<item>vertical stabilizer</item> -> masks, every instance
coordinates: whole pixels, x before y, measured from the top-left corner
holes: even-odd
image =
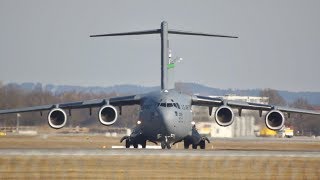
[[[167,77],[168,73],[167,69],[168,59],[168,26],[167,22],[163,21],[161,24],[161,33],[160,31],[161,39],[161,90],[166,89],[167,89]]]
[[[174,88],[173,69],[172,65],[170,64],[169,59],[169,49],[168,30],[168,23],[165,21],[164,20],[161,24],[161,33],[160,31],[161,39],[161,90],[175,89]]]
[[[169,52],[169,58],[167,66],[167,72],[168,70],[167,79],[167,88],[170,89],[174,89],[175,87],[174,73],[175,69],[174,70],[175,66],[175,62],[173,58],[172,60],[172,55],[170,49],[170,47],[168,47],[169,51],[168,54]]]

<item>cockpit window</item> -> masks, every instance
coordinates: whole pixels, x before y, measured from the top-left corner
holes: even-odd
[[[158,106],[161,107],[174,107],[178,109],[180,109],[180,105],[177,103],[158,103]]]
[[[160,103],[160,105],[158,106],[165,107],[166,107],[166,103]]]

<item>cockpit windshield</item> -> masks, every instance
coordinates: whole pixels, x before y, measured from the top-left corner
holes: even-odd
[[[166,103],[159,103],[159,106],[164,107],[166,107]]]
[[[158,106],[161,107],[166,107],[171,108],[169,107],[174,107],[178,109],[180,109],[180,105],[177,103],[158,103]]]

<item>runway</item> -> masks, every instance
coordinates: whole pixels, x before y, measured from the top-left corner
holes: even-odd
[[[237,151],[233,150],[154,150],[132,149],[57,149],[0,149],[0,168],[1,178],[6,179],[307,179],[319,179],[320,175],[320,152],[291,151],[245,151],[241,150]]]
[[[0,156],[162,156],[185,157],[292,157],[315,158],[320,158],[320,155],[319,151],[291,151],[253,150],[198,150],[165,150],[143,149],[0,149]]]
[[[1,178],[6,179],[306,179],[306,177],[312,179],[320,179],[320,143],[319,139],[309,138],[279,139],[264,138],[228,139],[220,139],[216,138],[209,144],[205,150],[193,149],[184,150],[182,144],[176,144],[171,150],[151,149],[112,149],[111,146],[124,146],[119,142],[119,138],[107,138],[103,136],[89,136],[36,136],[32,137],[16,136],[12,136],[2,137],[0,141],[0,170]]]

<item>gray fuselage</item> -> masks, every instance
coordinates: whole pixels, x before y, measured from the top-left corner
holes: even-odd
[[[162,141],[166,136],[170,142],[180,140],[191,134],[192,130],[192,119],[191,100],[191,96],[178,92],[175,90],[166,90],[164,91],[152,92],[145,95],[143,99],[141,104],[141,108],[139,116],[141,123],[140,127],[145,137],[150,140],[157,141]]]

